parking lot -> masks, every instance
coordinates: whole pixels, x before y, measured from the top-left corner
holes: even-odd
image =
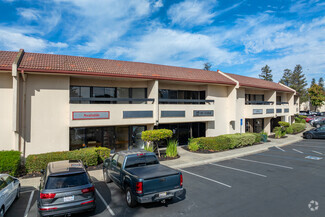
[[[123,192],[113,183],[107,184],[100,181],[95,182],[97,193],[97,208],[94,216],[222,216],[309,216],[325,216],[325,159],[325,140],[304,140],[293,144],[279,148],[273,147],[267,151],[239,158],[193,167],[182,169],[186,193],[167,204],[156,203],[140,205],[132,209],[126,206]],[[35,216],[37,210],[35,201],[38,191],[24,188],[20,199],[14,203],[5,216],[26,216],[30,217]],[[90,216],[88,212],[77,216]]]

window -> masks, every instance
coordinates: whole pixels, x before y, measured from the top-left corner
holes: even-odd
[[[203,102],[185,102],[180,100],[205,100],[205,91],[196,91],[178,90],[174,90],[160,89],[159,92],[159,99],[168,100],[166,101],[160,101],[160,104],[206,104]],[[177,99],[181,101],[174,101],[172,100],[177,100]],[[169,102],[168,99],[171,99]]]
[[[129,88],[117,88],[117,98],[132,98],[130,97]],[[129,101],[117,101],[118,104],[129,104]]]
[[[6,187],[7,185],[7,184],[1,177],[0,179],[0,191]]]
[[[112,159],[112,165],[115,166],[117,165],[117,160],[119,155],[117,154],[115,154]]]
[[[121,168],[123,164],[124,160],[124,158],[125,157],[121,156],[118,158],[117,165],[120,169]]]
[[[47,182],[45,189],[56,189],[72,187],[80,186],[89,184],[89,180],[87,174],[83,172],[83,173],[76,174],[72,174],[60,176],[49,176]]]
[[[3,177],[4,180],[7,184],[8,185],[15,180],[11,177],[7,175],[6,175],[4,176]]]
[[[146,88],[132,88],[131,91],[131,95],[133,99],[143,99],[147,98],[146,95]],[[136,104],[144,104],[147,102],[143,101],[134,101],[131,103]]]

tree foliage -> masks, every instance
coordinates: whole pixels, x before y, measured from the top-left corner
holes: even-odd
[[[286,69],[285,68],[284,73],[280,81],[279,82],[287,86],[290,86],[291,82],[292,72],[290,69]]]
[[[203,64],[205,65],[204,66],[203,70],[205,70],[210,71],[210,70],[212,66],[212,64],[208,62],[207,62]]]
[[[314,86],[312,85],[316,84],[316,82],[315,78],[312,78],[311,85],[309,86]]]
[[[317,107],[321,106],[325,104],[325,95],[324,91],[322,87],[316,84],[313,84],[308,90],[308,94],[310,98],[310,101],[313,106],[315,106],[315,110],[317,110]]]
[[[300,64],[299,64],[297,65],[296,65],[292,74],[290,83],[292,83],[288,86],[292,88],[300,95],[301,102],[305,102],[309,99],[308,98],[307,92],[305,88],[307,85],[307,83],[305,75],[302,70],[302,68]]]
[[[272,71],[268,65],[265,65],[265,66],[261,68],[261,74],[259,74],[259,78],[265,80],[269,81],[273,81],[273,75],[271,73]]]
[[[319,79],[318,85],[322,87],[324,90],[324,80],[321,76]]]

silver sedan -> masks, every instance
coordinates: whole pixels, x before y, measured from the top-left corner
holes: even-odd
[[[3,217],[5,213],[9,208],[16,198],[19,198],[20,194],[20,183],[18,179],[6,174],[0,174],[0,217]]]

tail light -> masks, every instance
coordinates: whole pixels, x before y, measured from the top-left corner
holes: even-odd
[[[180,175],[180,185],[182,188],[183,184],[183,177],[181,173]]]
[[[50,208],[39,208],[40,211],[45,211],[54,210],[58,209],[56,207],[52,207]]]
[[[94,192],[95,190],[94,186],[84,189],[81,190],[83,194],[84,193]]]
[[[92,203],[94,202],[94,200],[90,200],[92,201],[89,201],[81,203],[81,205]]]
[[[48,193],[46,194],[40,193],[40,199],[52,199],[57,195],[54,193]]]
[[[136,185],[136,193],[141,194],[143,193],[143,182],[137,182]]]

